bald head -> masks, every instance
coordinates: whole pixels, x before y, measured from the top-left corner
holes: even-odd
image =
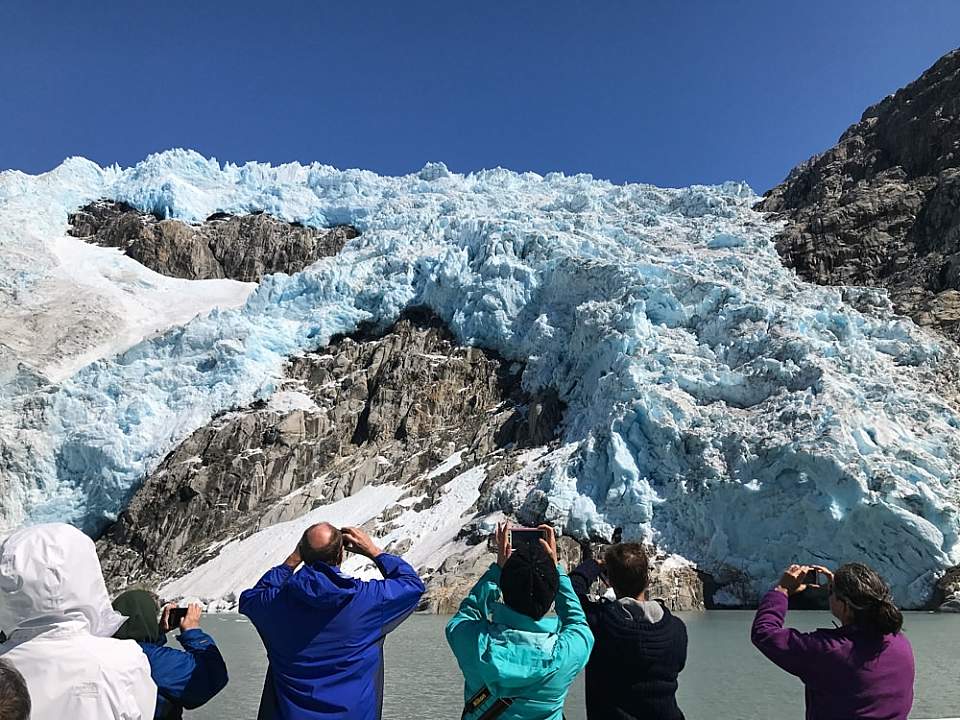
[[[311,565],[317,562],[321,562],[331,565],[339,565],[343,558],[343,542],[340,530],[329,523],[324,522],[312,525],[305,531],[298,546],[298,551],[303,562],[307,565]]]

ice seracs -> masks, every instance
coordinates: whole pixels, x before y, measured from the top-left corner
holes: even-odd
[[[437,165],[400,178],[316,165],[223,165],[188,151],[169,151],[123,171],[74,160],[45,176],[0,175],[4,306],[12,305],[11,290],[41,305],[52,284],[29,274],[19,250],[28,242],[48,253],[63,237],[67,213],[96,196],[112,197],[144,210],[196,222],[216,212],[264,211],[309,225],[351,224],[362,232],[335,258],[326,258],[298,274],[268,276],[239,308],[216,310],[96,362],[42,391],[26,383],[3,394],[4,518],[6,525],[58,517],[95,529],[114,517],[142,477],[178,442],[217,412],[271,395],[285,356],[321,346],[365,320],[385,327],[411,304],[428,306],[464,341],[525,362],[526,389],[554,388],[566,404],[562,452],[539,458],[537,476],[513,483],[506,496],[571,532],[608,534],[615,525],[696,562],[707,571],[747,576],[756,592],[785,564],[800,557],[830,564],[859,558],[884,572],[904,605],[925,603],[939,571],[960,561],[957,469],[960,465],[960,415],[937,392],[944,378],[957,377],[955,349],[885,309],[881,294],[868,315],[848,306],[840,289],[808,285],[783,267],[770,240],[778,228],[750,209],[756,198],[743,183],[669,190],[645,185],[615,185],[586,176],[520,174],[498,169],[461,176]]]

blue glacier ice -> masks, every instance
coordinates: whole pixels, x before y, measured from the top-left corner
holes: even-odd
[[[85,367],[64,380],[47,384],[24,370],[0,369],[5,419],[0,424],[4,524],[60,519],[94,530],[116,516],[141,480],[179,441],[219,412],[271,394],[286,356],[319,347],[365,320],[389,325],[408,304],[429,305],[461,339],[525,362],[526,389],[554,387],[568,406],[563,429],[564,450],[531,487],[503,487],[516,508],[538,506],[568,533],[607,533],[619,525],[718,574],[743,575],[759,591],[787,562],[864,560],[882,569],[903,604],[921,604],[942,568],[960,562],[960,416],[939,391],[958,369],[956,349],[895,314],[881,290],[819,287],[802,282],[782,265],[771,240],[778,227],[750,209],[756,196],[742,183],[667,189],[638,184],[616,185],[585,175],[514,173],[500,168],[461,176],[437,162],[403,178],[313,164],[222,166],[191,151],[174,150],[152,156],[131,169],[106,168],[75,158],[46,175],[0,174],[0,291],[32,293],[32,270],[14,257],[17,246],[64,234],[68,212],[96,197],[111,197],[169,217],[198,222],[215,212],[265,211],[312,226],[351,223],[363,232],[340,253],[292,276],[268,276],[240,309],[213,312]]]

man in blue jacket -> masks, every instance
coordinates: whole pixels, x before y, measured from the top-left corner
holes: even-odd
[[[257,628],[270,660],[257,720],[379,720],[382,710],[383,688],[383,644],[386,634],[398,626],[416,607],[425,588],[415,570],[399,557],[383,553],[364,531],[354,527],[339,530],[326,522],[308,527],[296,549],[284,563],[268,571],[253,588],[242,592],[238,608]],[[339,570],[345,548],[372,559],[385,578],[381,580],[363,581],[347,576]]]

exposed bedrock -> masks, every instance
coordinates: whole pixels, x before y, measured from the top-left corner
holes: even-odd
[[[323,350],[291,359],[283,386],[269,401],[224,414],[191,435],[148,478],[117,521],[97,543],[109,584],[114,590],[135,583],[157,586],[215,556],[223,543],[355,493],[366,485],[392,483],[408,486],[407,496],[424,496],[420,503],[435,502],[449,478],[483,461],[488,484],[515,468],[515,457],[525,448],[553,441],[564,409],[554,393],[531,397],[520,389],[521,366],[475,348],[456,345],[444,324],[425,311],[409,311],[383,335],[375,336],[361,331],[349,337],[336,338]],[[459,470],[427,474],[456,450],[462,451]]]
[[[949,569],[938,582],[936,588],[936,595],[934,599],[934,605],[938,611],[943,612],[960,613],[960,566],[956,566]]]
[[[920,78],[865,111],[860,121],[849,128],[834,147],[796,167],[783,183],[769,191],[757,208],[782,214],[788,222],[775,241],[782,256],[803,278],[823,284],[873,285],[887,288],[896,309],[922,325],[937,329],[955,340],[960,339],[960,49],[943,57]]]
[[[315,229],[277,219],[266,213],[239,215],[216,213],[199,225],[192,225],[178,220],[164,219],[137,210],[126,203],[109,200],[99,200],[85,206],[69,217],[71,235],[100,245],[119,248],[138,262],[163,275],[188,279],[213,279],[226,278],[257,283],[264,275],[281,272],[289,274],[298,272],[323,257],[336,255],[347,241],[358,236],[359,232],[351,226],[338,226],[327,229]]]

